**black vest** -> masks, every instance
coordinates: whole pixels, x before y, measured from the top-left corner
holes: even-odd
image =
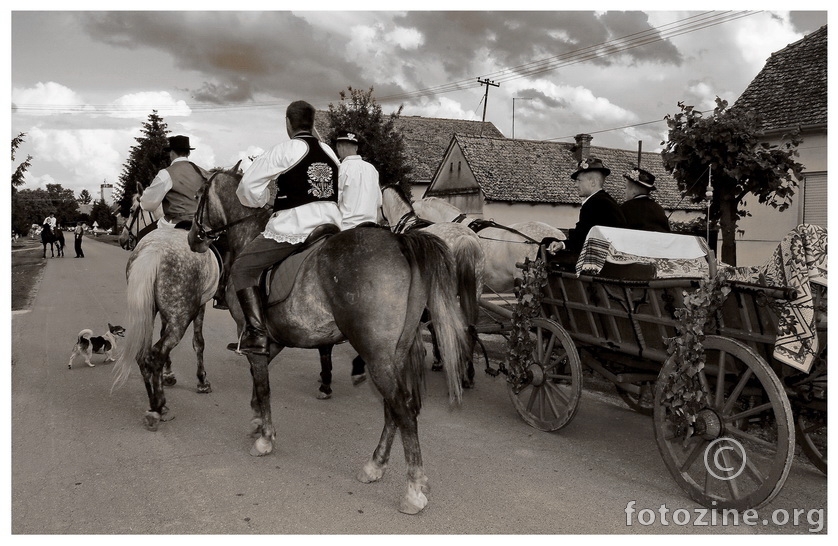
[[[316,201],[331,201],[337,203],[338,197],[338,173],[339,165],[325,151],[320,145],[320,141],[309,133],[293,137],[305,142],[308,147],[307,153],[292,167],[278,176],[276,180],[277,191],[274,207],[275,211],[286,210]]]

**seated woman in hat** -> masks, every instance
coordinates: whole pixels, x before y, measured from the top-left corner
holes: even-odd
[[[620,207],[625,217],[628,229],[662,232],[671,232],[669,221],[662,206],[650,198],[650,192],[655,189],[655,176],[648,171],[636,168],[629,173],[623,175],[626,181],[626,200]]]

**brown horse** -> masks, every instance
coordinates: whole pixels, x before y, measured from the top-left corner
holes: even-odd
[[[253,383],[251,406],[255,415],[252,422],[256,439],[250,454],[264,456],[273,450],[276,432],[272,421],[268,365],[284,347],[318,348],[347,339],[366,362],[368,374],[383,398],[385,423],[378,445],[356,477],[365,484],[382,478],[396,433],[400,432],[408,469],[407,491],[398,509],[405,513],[418,513],[426,506],[427,478],[424,473],[417,431],[417,419],[421,405],[424,351],[419,320],[426,306],[434,315],[442,353],[447,363],[447,380],[451,402],[461,401],[460,371],[466,350],[465,324],[456,299],[452,257],[439,237],[419,233],[399,236],[378,228],[356,228],[333,235],[310,254],[303,264],[289,297],[265,308],[266,325],[271,339],[268,356],[248,355]],[[205,253],[212,238],[226,230],[231,251],[236,254],[263,230],[270,211],[243,207],[234,193],[241,175],[218,171],[206,182],[189,237],[191,249]],[[244,326],[242,311],[228,286],[230,310],[241,332]],[[152,409],[160,409],[160,400],[150,399]]]

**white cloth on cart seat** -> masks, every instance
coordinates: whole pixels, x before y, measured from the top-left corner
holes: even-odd
[[[677,277],[700,277],[707,274],[709,269],[707,258],[709,251],[703,239],[690,235],[656,232],[601,226],[594,226],[589,232],[576,265],[577,274],[597,275],[606,262],[618,264],[641,263],[654,264],[657,270],[656,278]]]

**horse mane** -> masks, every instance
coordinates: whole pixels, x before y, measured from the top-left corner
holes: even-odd
[[[382,190],[388,188],[394,190],[401,199],[405,202],[411,206],[411,210],[413,209],[412,200],[407,194],[401,185],[397,184],[387,184],[382,187]]]
[[[458,214],[462,212],[460,209],[446,200],[438,197],[431,196],[429,197],[424,197],[421,201],[425,202],[430,205],[438,205],[454,211]]]

